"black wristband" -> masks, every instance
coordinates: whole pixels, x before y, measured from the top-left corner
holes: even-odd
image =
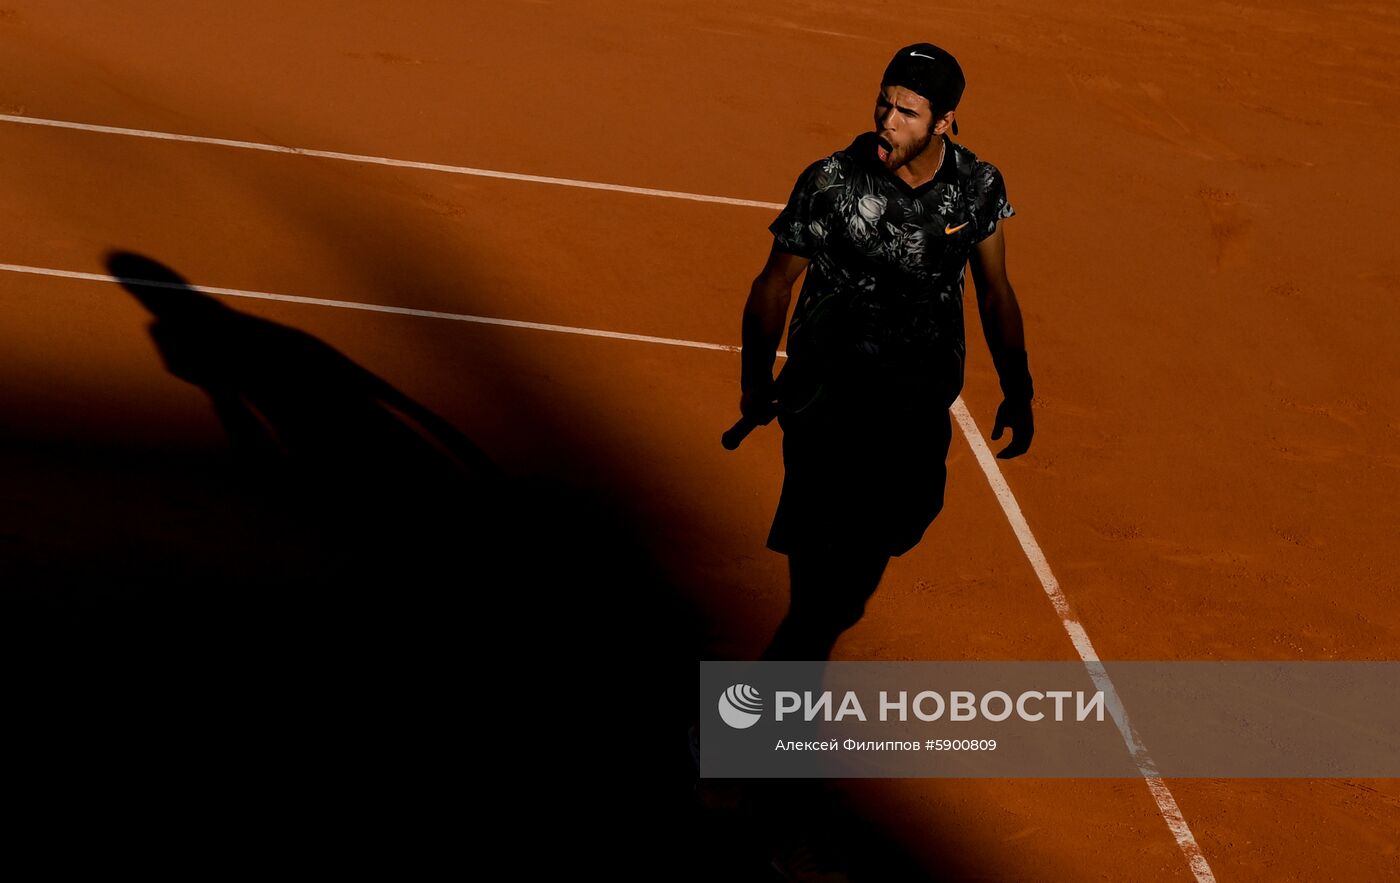
[[[1028,368],[1026,351],[1021,348],[1008,348],[993,352],[993,360],[999,376],[1001,389],[1005,398],[1010,401],[1021,402],[1029,402],[1033,397],[1033,384]]]

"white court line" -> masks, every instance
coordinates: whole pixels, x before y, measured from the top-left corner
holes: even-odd
[[[1086,633],[1072,611],[997,464],[960,396],[951,408],[1024,551],[1089,674],[1103,691],[1128,750],[1147,784],[1158,809],[1199,883],[1214,883],[1214,875],[1172,795],[1129,722],[1121,702]],[[156,139],[189,142],[511,180],[739,206],[783,209],[783,204],[528,175],[256,143],[0,114],[0,121]],[[491,324],[738,353],[740,347],[447,313],[228,289],[188,286],[202,292]],[[111,282],[110,276],[1,264],[2,270]]]
[[[965,404],[959,396],[951,410],[970,445],[1004,513],[1091,678],[1104,694],[1112,717],[1138,770],[1145,780],[1160,813],[1176,841],[1198,883],[1215,883],[1213,873],[1168,787],[1157,772],[1156,766],[1129,720],[1121,699],[1087,634],[1062,591],[991,451]]]
[[[708,203],[781,210],[784,204],[692,193],[515,173],[452,165],[412,161],[389,158],[227,139],[90,124],[5,114],[0,114],[0,122],[6,122],[143,138],[183,142],[304,156],[522,182],[537,183]]]
[[[0,271],[109,283],[116,282],[179,290],[188,289],[202,293],[402,315],[553,332],[727,352],[740,352],[740,346],[719,344],[560,325],[548,324],[428,310],[237,289],[115,277],[109,275],[12,264],[0,264]]]

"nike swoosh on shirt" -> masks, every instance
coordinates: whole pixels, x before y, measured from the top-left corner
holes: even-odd
[[[966,226],[971,222],[965,222],[955,227],[945,225],[945,234],[951,235]]]

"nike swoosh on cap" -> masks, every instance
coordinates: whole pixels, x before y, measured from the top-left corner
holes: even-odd
[[[945,233],[950,235],[967,226],[970,222],[965,222],[955,227],[945,225]]]
[[[909,54],[912,56],[927,58],[931,60],[937,60],[935,56],[932,56],[919,53],[915,51],[911,50]]]

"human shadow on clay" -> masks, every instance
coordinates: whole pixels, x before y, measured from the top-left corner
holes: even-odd
[[[113,252],[107,256],[108,272],[154,316],[149,332],[169,373],[204,390],[227,435],[236,467],[252,491],[294,523],[295,536],[278,545],[287,558],[269,561],[263,580],[295,582],[301,591],[335,581],[342,602],[361,595],[421,590],[410,583],[440,564],[446,541],[455,548],[496,548],[484,533],[501,527],[498,508],[503,502],[504,477],[479,446],[453,425],[323,341],[303,331],[239,311],[195,289],[175,271],[150,258],[128,252]]]
[[[127,252],[114,252],[107,257],[108,271],[154,316],[150,333],[170,373],[206,390],[235,448],[253,461],[264,460],[278,453],[323,473],[353,465],[373,478],[387,476],[386,467],[401,475],[457,475],[473,481],[497,481],[501,474],[477,445],[446,421],[317,338],[302,331],[242,313],[194,289],[173,270],[149,258]],[[381,462],[376,455],[409,455]]]
[[[148,331],[169,373],[205,392],[228,437],[241,497],[250,499],[250,516],[276,526],[229,553],[229,557],[255,556],[263,565],[254,579],[220,580],[220,560],[170,579],[148,568],[147,575],[173,584],[150,604],[162,618],[227,609],[260,631],[297,614],[311,614],[318,628],[297,633],[299,645],[336,641],[321,621],[348,620],[346,657],[361,658],[386,646],[416,656],[435,646],[462,659],[522,652],[570,663],[584,653],[631,661],[633,649],[648,642],[612,611],[658,620],[647,612],[665,604],[664,581],[624,514],[588,491],[548,479],[505,474],[467,434],[330,345],[303,331],[242,312],[195,288],[174,270],[146,256],[118,251],[107,256],[108,273],[154,317]],[[486,376],[462,382],[494,383]],[[477,689],[497,689],[495,680]]]

